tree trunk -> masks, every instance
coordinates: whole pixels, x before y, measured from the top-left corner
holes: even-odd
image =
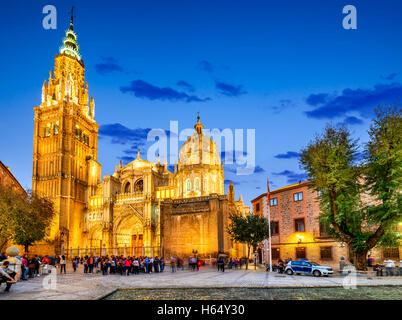
[[[364,251],[354,252],[353,253],[353,262],[356,269],[362,271],[367,271],[367,250],[362,250]]]
[[[248,270],[249,258],[250,250],[250,246],[248,246],[247,260],[246,263],[246,270]]]
[[[25,246],[25,253],[28,253],[29,245],[27,244],[25,244],[24,248]]]

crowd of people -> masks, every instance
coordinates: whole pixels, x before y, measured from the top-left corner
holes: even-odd
[[[44,274],[48,274],[53,271],[62,274],[67,274],[67,264],[71,263],[72,271],[77,272],[80,268],[84,274],[121,275],[137,275],[141,273],[148,274],[164,272],[167,266],[170,266],[170,271],[174,272],[185,269],[185,262],[183,258],[177,257],[171,257],[165,261],[164,257],[133,256],[113,255],[100,256],[86,255],[81,257],[77,256],[69,259],[64,255],[55,256],[49,255],[42,256],[34,255],[30,257],[26,254],[20,257],[15,257],[21,261],[21,274],[13,270],[7,261],[2,263],[7,257],[6,253],[1,253],[0,256],[0,269],[1,283],[6,282],[6,291],[9,291],[12,284],[19,280],[26,281],[33,278],[39,277]],[[225,264],[230,269],[242,268],[242,259],[234,258],[227,259],[221,256],[217,259],[211,259],[211,266],[218,265],[218,271],[225,271]],[[205,260],[194,257],[188,257],[188,270],[199,271],[201,266],[205,265]]]

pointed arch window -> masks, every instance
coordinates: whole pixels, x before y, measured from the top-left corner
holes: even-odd
[[[124,193],[131,193],[131,186],[130,182],[127,182],[124,188]]]
[[[201,191],[200,190],[200,180],[197,176],[197,178],[195,178],[194,183],[194,190],[197,192]]]
[[[204,178],[203,189],[204,192],[208,192],[208,178]]]
[[[186,190],[187,192],[191,192],[191,183],[190,179],[187,179],[186,182]]]
[[[45,129],[45,137],[49,137],[51,134],[51,124],[49,123],[47,123]]]
[[[59,121],[56,121],[54,127],[54,135],[58,135],[59,133]]]

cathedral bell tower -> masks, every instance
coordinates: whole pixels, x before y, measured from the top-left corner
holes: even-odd
[[[49,235],[50,240],[54,240],[56,254],[65,251],[71,247],[77,248],[80,244],[84,223],[84,216],[88,197],[95,193],[96,185],[100,182],[101,168],[97,161],[98,137],[98,125],[95,120],[95,104],[93,98],[88,96],[88,84],[85,80],[85,70],[84,63],[79,52],[79,48],[74,30],[72,14],[70,25],[59,51],[55,58],[54,72],[50,71],[49,79],[43,83],[41,105],[34,107],[33,175],[32,180],[32,190],[42,196],[53,200],[57,214]]]

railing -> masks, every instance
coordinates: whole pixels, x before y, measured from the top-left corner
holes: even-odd
[[[117,203],[134,202],[143,200],[144,196],[144,193],[142,192],[133,192],[135,193],[130,193],[120,194],[116,195],[116,201]]]
[[[102,248],[98,247],[72,248],[66,249],[62,248],[62,254],[66,255],[70,259],[77,256],[79,257],[90,256],[113,256],[111,255],[128,257],[133,256],[137,256],[160,257],[161,251],[159,246],[154,246],[150,247],[140,246],[136,247],[118,246],[111,248],[106,248],[104,245]]]

